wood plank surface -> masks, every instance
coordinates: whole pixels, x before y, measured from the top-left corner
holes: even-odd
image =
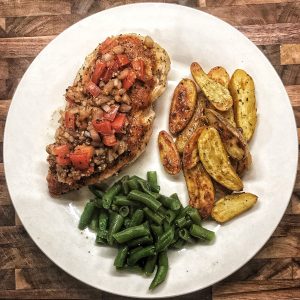
[[[152,1],[132,0],[0,0],[0,299],[87,299],[124,300],[129,298],[112,295],[90,287],[68,275],[47,258],[31,239],[14,210],[6,185],[3,161],[3,135],[6,118],[15,89],[26,70],[36,56],[54,37],[73,24],[85,17],[106,9],[128,3],[155,2],[165,2],[188,6],[211,14],[231,24],[253,41],[271,62],[284,84],[293,108],[300,138],[300,0],[158,0]],[[300,299],[300,163],[299,161],[297,178],[291,200],[283,218],[271,237],[255,257],[229,277],[211,287],[198,292],[176,298],[187,300],[221,300],[238,299],[255,300]]]

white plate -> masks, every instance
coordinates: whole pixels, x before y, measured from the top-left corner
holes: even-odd
[[[214,17],[196,10],[176,5],[156,4],[139,4],[118,7],[93,15],[72,26],[57,37],[41,52],[28,69],[19,85],[10,108],[6,124],[4,148],[5,171],[11,198],[24,226],[34,241],[50,259],[67,272],[83,282],[105,291],[126,296],[139,297],[162,297],[180,295],[204,288],[224,278],[245,264],[266,242],[280,221],[289,201],[295,178],[298,154],[295,121],[288,97],[282,84],[274,69],[265,57],[246,37],[229,25]],[[237,68],[243,68],[255,79],[259,121],[251,146],[253,158],[253,169],[244,177],[245,191],[251,191],[259,196],[259,202],[251,211],[223,226],[212,223],[206,225],[216,231],[217,238],[213,245],[197,245],[178,252],[170,252],[170,271],[166,282],[153,292],[147,290],[152,279],[133,274],[117,273],[112,265],[116,250],[94,246],[94,234],[86,230],[82,233],[77,228],[78,220],[88,195],[86,190],[69,194],[61,199],[53,199],[48,194],[46,180],[47,168],[45,146],[53,141],[53,112],[64,105],[64,90],[73,80],[86,55],[94,49],[98,43],[110,35],[131,32],[150,35],[168,51],[172,64],[167,92],[159,99],[156,108],[157,116],[151,141],[145,153],[131,167],[126,169],[126,173],[144,176],[147,170],[157,170],[163,194],[177,192],[186,203],[187,195],[183,177],[171,178],[164,173],[159,162],[156,140],[159,130],[166,129],[171,96],[175,86],[182,77],[190,76],[189,69],[190,62],[197,61],[208,71],[213,66],[222,65],[231,73]]]

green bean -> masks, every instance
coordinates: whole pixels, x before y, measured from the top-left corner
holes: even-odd
[[[91,202],[87,202],[84,208],[84,210],[82,214],[81,215],[78,227],[81,230],[85,229],[87,227],[91,220],[94,212],[96,208],[95,209],[95,205]]]
[[[136,226],[142,224],[142,223],[144,219],[144,214],[143,210],[139,209],[138,209],[133,213],[129,227],[131,227]]]
[[[201,239],[208,241],[212,241],[215,237],[215,233],[214,232],[204,228],[198,225],[194,224],[193,224],[190,229],[190,234],[195,237]]]
[[[115,212],[118,212],[119,211],[119,207],[117,205],[113,204],[111,206],[111,210]]]
[[[179,237],[189,243],[193,243],[195,242],[194,240],[189,233],[189,231],[185,228],[183,228],[179,230]]]
[[[188,227],[193,224],[192,223],[192,222],[190,218],[186,216],[184,216],[180,218],[175,220],[176,227],[177,225],[180,228]]]
[[[124,220],[124,224],[125,228],[128,228],[130,225],[131,219],[128,217],[127,216]]]
[[[125,218],[126,217],[129,215],[129,207],[127,206],[121,206],[119,209],[119,214]]]
[[[164,218],[167,212],[167,209],[162,206],[158,209],[157,213],[158,213]]]
[[[154,198],[151,196],[145,193],[141,192],[137,190],[133,190],[129,193],[128,197],[130,200],[134,200],[142,203],[154,211],[156,211],[160,208],[162,204]]]
[[[119,206],[136,206],[137,204],[136,202],[129,200],[128,200],[126,196],[116,196],[113,201],[113,204]]]
[[[120,181],[122,189],[123,194],[127,195],[129,192],[129,188],[128,184],[129,176],[127,175],[125,176],[123,176]]]
[[[106,238],[107,234],[108,219],[108,214],[106,210],[102,209],[101,209],[99,214],[98,225],[98,233],[99,237],[104,238]]]
[[[118,182],[113,185],[104,193],[103,198],[103,207],[107,209],[109,209],[112,203],[113,199],[121,190],[121,184]]]
[[[131,252],[131,253],[127,260],[128,265],[131,266],[135,265],[139,260],[145,257],[147,257],[152,256],[156,254],[155,249],[156,248],[152,245],[136,250],[138,251]]]
[[[93,199],[93,202],[95,206],[99,208],[103,208],[103,203],[102,198],[99,198],[97,197]]]
[[[147,236],[143,236],[132,240],[127,243],[128,247],[131,248],[143,245],[143,246],[145,245],[149,245],[153,243],[153,239],[151,235],[145,235]]]
[[[170,229],[171,225],[165,220],[163,222],[163,230],[166,231],[169,229]]]
[[[158,193],[159,193],[160,189],[160,185],[159,187],[157,180],[157,175],[156,171],[148,171],[147,174],[147,180],[150,186],[151,190],[152,191]]]
[[[144,272],[146,276],[149,276],[154,272],[157,260],[157,255],[153,255],[155,256],[149,256],[146,261],[146,263],[144,267]]]
[[[159,225],[161,225],[163,221],[163,219],[159,214],[154,212],[150,209],[147,207],[146,206],[143,210],[146,216],[149,218],[154,222]]]
[[[97,189],[97,187],[93,185],[89,185],[91,186],[88,186],[89,190],[98,198],[102,198],[104,194],[100,189]]]
[[[124,243],[136,238],[147,235],[151,234],[150,233],[149,229],[143,224],[140,225],[128,228],[113,234],[114,239],[119,243]]]
[[[200,227],[201,223],[201,217],[197,209],[195,208],[193,208],[189,210],[188,209],[187,214],[191,219],[193,223],[199,225]]]
[[[151,224],[150,227],[152,231],[158,240],[158,237],[162,235],[163,234],[163,230],[162,226]]]
[[[118,251],[118,253],[116,257],[115,258],[114,262],[114,266],[116,266],[116,268],[123,268],[125,264],[128,253],[128,247],[126,246],[121,247]]]
[[[92,218],[89,225],[88,224],[89,229],[91,229],[93,231],[97,232],[98,228],[98,224],[99,214],[97,210],[95,210],[93,214]]]
[[[178,250],[182,249],[185,245],[186,243],[187,242],[182,239],[180,237],[176,242],[172,244],[172,248],[174,248]]]
[[[121,215],[118,214],[113,212],[113,213],[110,214],[109,223],[109,227],[107,236],[107,240],[109,245],[113,245],[114,241],[113,234],[119,231],[123,225],[124,219]]]
[[[158,267],[154,278],[150,285],[149,289],[151,290],[153,289],[163,282],[166,278],[168,271],[169,266],[168,264],[168,260],[167,253],[168,252],[164,251],[160,253],[158,259]]]
[[[159,193],[152,192],[149,184],[147,181],[141,179],[137,179],[139,186],[140,186],[142,191],[156,199],[158,199],[160,195]]]
[[[165,214],[165,217],[166,221],[170,224],[174,221],[176,217],[176,213],[175,212],[171,210],[167,210]]]
[[[100,234],[97,234],[96,239],[96,243],[101,244],[107,244],[107,242],[105,238],[100,236],[98,235]],[[107,232],[106,230],[106,234],[107,236]]]
[[[172,243],[174,236],[174,229],[175,228],[171,227],[169,229],[160,236],[159,237],[155,245],[155,248],[157,252],[160,252],[166,250],[168,246]]]
[[[127,182],[128,186],[130,190],[139,190],[139,186],[138,181],[136,178],[130,178]]]
[[[193,208],[192,207],[188,205],[185,207],[180,209],[180,210],[176,218],[176,220],[180,218],[182,218],[182,217],[187,215],[188,211],[189,211]]]
[[[182,207],[180,201],[174,198],[169,197],[162,195],[160,195],[159,199],[160,201],[165,207],[175,211],[177,211]]]

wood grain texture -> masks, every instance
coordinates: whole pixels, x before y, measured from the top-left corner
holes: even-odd
[[[35,57],[55,36],[42,36],[40,37],[35,37],[13,38],[15,39],[9,38],[4,38],[0,39],[0,57],[4,58],[27,57]]]
[[[70,13],[71,9],[71,5],[70,1],[62,0],[20,0],[16,1],[6,0],[0,0],[0,17],[21,16],[27,16],[46,15],[51,14],[53,15],[66,14]]]
[[[0,0],[0,298],[15,299],[89,299],[120,300],[131,299],[98,291],[78,281],[64,272],[46,257],[30,238],[13,208],[6,184],[3,163],[3,135],[6,118],[13,94],[20,80],[30,64],[39,52],[58,34],[76,22],[87,16],[109,8],[131,3],[154,2],[139,0]],[[230,23],[242,32],[259,47],[274,67],[284,84],[290,99],[298,128],[300,144],[300,16],[300,0],[157,0],[153,1],[179,4],[205,11]],[[190,300],[198,299],[211,300],[239,300],[300,299],[300,163],[299,161],[296,183],[289,205],[282,220],[267,243],[249,262],[223,281],[202,291],[179,297],[177,299]]]
[[[285,44],[280,47],[280,57],[281,63],[282,65],[295,64],[300,64],[300,44]]]

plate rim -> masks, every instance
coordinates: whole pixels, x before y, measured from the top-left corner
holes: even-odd
[[[31,63],[22,77],[13,96],[7,115],[4,131],[3,140],[3,158],[4,174],[6,174],[6,155],[7,125],[11,118],[10,116],[12,109],[16,102],[14,99],[17,92],[26,74],[30,72],[31,67],[38,57],[42,56],[47,47],[62,35],[69,31],[79,23],[83,22],[87,19],[103,14],[110,13],[115,10],[123,10],[130,6],[137,7],[137,6],[144,7],[162,6],[165,7],[176,7],[193,13],[197,12],[201,16],[202,14],[207,15],[216,21],[224,23],[225,26],[229,26],[235,33],[240,35],[240,37],[248,40],[248,43],[255,47],[262,55],[266,63],[271,66],[280,82],[283,91],[287,99],[290,99],[283,83],[280,77],[269,60],[261,50],[245,35],[233,26],[219,18],[206,12],[190,7],[178,4],[169,3],[146,2],[148,3],[140,3],[122,4],[122,5],[106,9],[93,14],[81,19],[64,30],[52,39],[38,54]],[[193,293],[207,288],[214,285],[228,277],[250,261],[264,246],[277,228],[291,200],[288,200],[284,209],[280,215],[279,221],[276,226],[262,245],[255,249],[249,257],[234,270],[218,277],[214,282],[200,288],[196,288],[187,292],[166,295],[154,294],[153,295],[149,294],[144,295],[143,298],[147,299],[164,298],[177,297]],[[40,245],[38,240],[33,238],[31,234],[27,229],[23,222],[22,217],[19,213],[12,196],[11,198],[13,206],[23,225],[27,233],[38,248],[57,266],[69,275],[83,283],[96,289],[102,291],[120,296],[136,298],[142,298],[141,296],[115,292],[105,288],[100,288],[97,286],[82,280],[77,275],[71,274],[68,270],[57,263],[55,258],[48,255]],[[293,123],[295,145],[298,151],[297,126],[291,103],[288,106],[292,115],[294,116]],[[299,161],[299,155],[297,155],[292,183],[293,183],[291,190],[287,193],[291,197],[296,180],[298,159]],[[10,197],[12,193],[10,190],[8,177],[6,179],[7,186]]]

